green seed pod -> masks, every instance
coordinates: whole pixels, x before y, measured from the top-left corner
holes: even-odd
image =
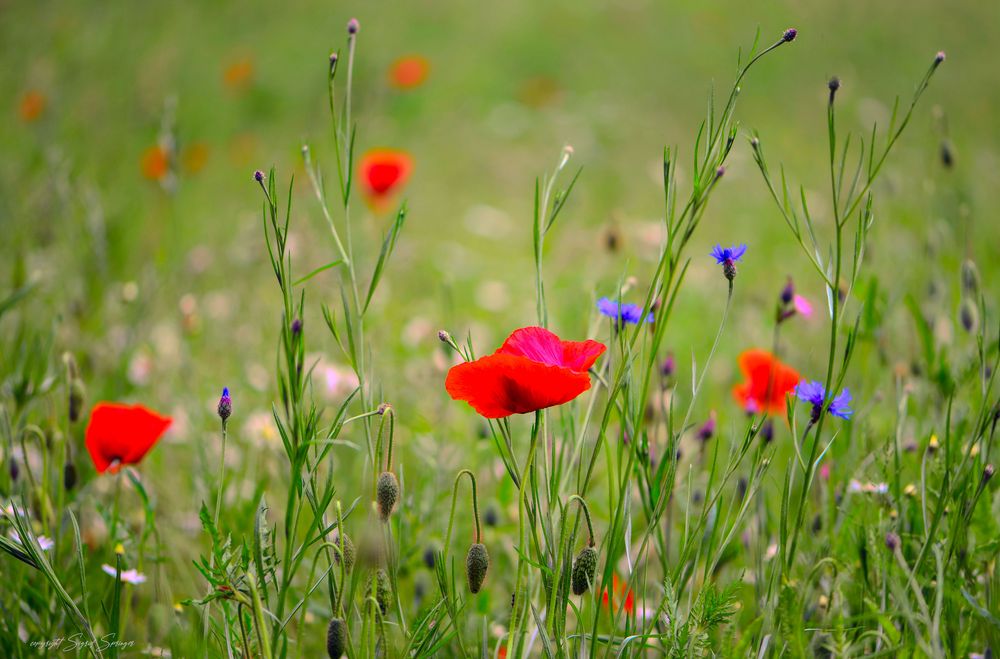
[[[76,423],[80,418],[84,407],[85,397],[85,387],[83,381],[75,377],[69,384],[69,419],[71,423]]]
[[[343,549],[345,569],[349,573],[354,566],[356,554],[355,547],[349,536],[345,532],[343,535]],[[339,563],[341,559],[341,535],[339,531],[334,531],[331,541],[335,546],[334,552],[335,560]]]
[[[338,659],[344,655],[346,644],[347,630],[345,621],[341,618],[334,617],[330,621],[327,631],[327,649],[330,659]]]
[[[392,513],[396,503],[399,497],[400,489],[398,480],[394,473],[386,471],[381,473],[377,480],[376,491],[378,511],[379,515],[383,522],[387,521]]]
[[[580,551],[573,563],[571,579],[572,583],[572,590],[575,595],[581,595],[588,591],[595,579],[598,560],[598,555],[596,549],[589,545]]]
[[[388,575],[385,570],[380,568],[377,571],[375,576],[376,586],[374,597],[383,616],[387,613],[391,598],[391,583]],[[367,592],[368,597],[372,597],[371,582],[369,579],[369,584]]]
[[[467,579],[470,592],[474,594],[479,592],[485,579],[489,566],[489,556],[485,545],[481,543],[475,543],[471,545],[467,557],[466,565],[467,571]]]

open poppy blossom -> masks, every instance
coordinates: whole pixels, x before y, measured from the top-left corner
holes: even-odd
[[[428,60],[420,55],[410,55],[398,58],[391,66],[388,73],[390,82],[396,89],[407,90],[416,88],[423,84],[429,73],[430,66]]]
[[[412,159],[406,151],[384,148],[378,148],[366,152],[360,162],[360,171],[364,190],[373,206],[378,207],[385,204],[397,190],[403,186],[410,176],[412,169]]]
[[[619,603],[623,603],[623,609],[625,613],[630,615],[635,612],[634,594],[632,590],[627,588],[626,582],[614,574],[613,579],[611,606],[617,609]],[[609,594],[606,588],[602,594],[602,606],[609,607]]]
[[[154,181],[160,181],[167,177],[170,172],[170,155],[167,149],[160,145],[155,145],[145,150],[141,156],[140,166],[143,176],[148,179]]]
[[[472,362],[460,364],[450,369],[445,382],[446,389],[453,399],[466,401],[480,414],[488,418],[501,418],[514,414],[527,413],[569,402],[590,388],[589,369],[606,349],[605,345],[592,339],[580,342],[562,340],[555,334],[541,327],[526,327],[514,331],[496,352]]]
[[[746,381],[732,388],[734,397],[748,412],[756,413],[765,411],[774,414],[783,413],[786,407],[786,395],[794,390],[800,379],[799,373],[779,360],[770,352],[759,349],[752,349],[742,352],[738,359],[738,363]]]
[[[116,473],[122,464],[137,464],[155,444],[173,421],[168,417],[162,416],[140,405],[130,405],[101,402],[94,407],[85,433],[85,443],[97,471],[102,474],[110,468],[112,473]]]

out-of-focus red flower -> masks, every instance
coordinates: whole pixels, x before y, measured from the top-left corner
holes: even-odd
[[[360,162],[360,172],[364,190],[371,204],[377,208],[384,205],[405,183],[411,174],[413,166],[412,159],[408,153],[401,150],[385,148],[376,148],[365,153]]]
[[[19,105],[19,115],[22,121],[26,123],[30,123],[36,121],[44,111],[47,104],[47,99],[42,93],[36,90],[29,90],[21,97]]]
[[[430,65],[427,59],[420,55],[408,55],[398,59],[389,67],[388,74],[390,84],[398,89],[407,90],[417,88],[425,82],[429,73]]]
[[[606,349],[604,344],[591,340],[579,342],[562,340],[555,334],[541,327],[527,327],[514,331],[494,354],[450,368],[445,383],[446,389],[453,399],[465,401],[486,418],[499,418],[521,413],[526,413],[568,402],[590,388],[589,369]]]
[[[141,172],[145,178],[154,181],[161,181],[170,173],[170,156],[166,148],[160,145],[155,145],[145,150],[141,158],[140,165]]]
[[[110,468],[112,473],[116,473],[122,464],[137,464],[155,444],[170,425],[172,420],[142,406],[102,402],[96,405],[91,414],[85,434],[85,443],[97,471],[102,474]]]
[[[613,579],[611,604],[616,610],[619,604],[623,602],[623,609],[625,613],[630,615],[634,613],[635,609],[634,600],[634,594],[632,590],[627,588],[625,581],[619,578],[617,574],[613,574]],[[608,607],[609,603],[609,594],[606,587],[602,595],[602,606]]]
[[[770,352],[759,349],[752,349],[743,352],[738,359],[739,367],[745,378],[745,382],[737,385],[733,389],[733,397],[748,411],[754,413],[765,411],[772,414],[782,414],[786,407],[786,395],[794,390],[801,378],[797,371],[779,360]]]

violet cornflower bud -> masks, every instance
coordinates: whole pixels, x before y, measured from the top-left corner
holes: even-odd
[[[217,410],[218,415],[224,424],[226,423],[232,412],[232,401],[228,387],[224,387],[223,391],[218,403]]]
[[[713,437],[715,432],[717,423],[716,420],[716,415],[713,410],[704,424],[699,429],[696,436],[700,441],[705,442]]]
[[[291,324],[291,331],[294,337],[301,333],[303,324],[300,318],[295,318]]]
[[[358,33],[360,26],[359,21],[355,18],[351,18],[347,25],[347,30],[349,35],[354,35]]]
[[[797,29],[793,28],[789,28],[783,33],[782,38],[782,42],[791,42],[796,38],[797,34]]]
[[[780,296],[781,303],[784,305],[790,304],[794,298],[794,286],[792,278],[788,277],[786,285],[782,290]]]
[[[263,183],[265,177],[264,173],[260,170],[256,170],[254,174],[254,180],[259,183]]]
[[[762,438],[765,443],[769,443],[773,440],[774,434],[774,427],[773,420],[769,418],[765,422],[762,428],[760,433]]]
[[[886,533],[885,541],[887,548],[891,551],[895,551],[899,547],[900,541],[900,537],[896,534],[892,532]]]
[[[676,366],[674,356],[672,352],[668,352],[668,353],[661,365],[660,370],[663,377],[669,378],[674,374]]]

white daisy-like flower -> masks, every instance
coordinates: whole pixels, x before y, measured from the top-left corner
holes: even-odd
[[[44,551],[48,551],[54,547],[54,541],[45,536],[38,536],[36,537],[39,547]],[[19,544],[24,544],[16,530],[11,530],[10,535],[15,542]]]
[[[121,581],[135,585],[144,583],[148,577],[134,569],[121,571]],[[101,567],[104,572],[110,576],[115,577],[117,573],[116,567],[104,563]]]

